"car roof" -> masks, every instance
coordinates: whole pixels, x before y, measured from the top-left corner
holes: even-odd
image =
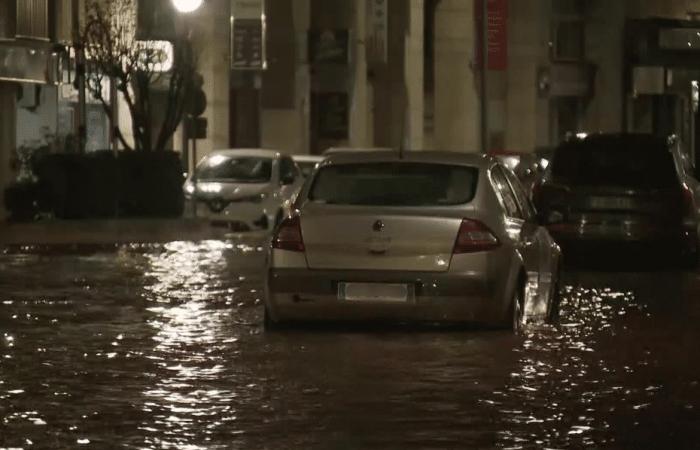
[[[360,152],[385,151],[391,151],[392,149],[388,147],[330,147],[323,152],[324,155],[328,155],[340,153],[356,152]]]
[[[628,145],[651,144],[642,147],[646,149],[663,147],[668,148],[669,144],[668,138],[666,138],[648,133],[604,132],[590,133],[581,138],[579,137],[572,138],[563,142],[559,147],[569,147],[573,144],[599,145],[622,143]]]
[[[256,148],[237,148],[233,149],[225,149],[217,150],[213,151],[206,156],[210,157],[214,155],[231,156],[229,157],[240,156],[256,157],[267,158],[278,158],[281,156],[281,152],[277,150],[266,149]]]
[[[320,155],[313,155],[304,154],[300,155],[292,155],[292,157],[295,161],[306,162],[318,162],[322,161],[326,158],[325,157]]]
[[[404,151],[402,156],[398,151],[366,151],[364,152],[351,152],[335,153],[327,156],[323,164],[325,166],[339,164],[369,163],[390,162],[415,162],[472,166],[482,169],[486,169],[496,162],[493,157],[479,153],[452,152],[442,151]]]

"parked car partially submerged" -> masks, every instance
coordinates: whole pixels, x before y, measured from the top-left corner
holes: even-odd
[[[208,219],[213,226],[223,227],[233,231],[251,231],[260,230],[271,231],[289,212],[292,204],[303,182],[299,169],[290,156],[283,155],[279,151],[259,149],[232,149],[212,152],[201,160],[193,174],[189,176],[184,185],[185,196],[190,208],[196,216]]]
[[[328,321],[375,320],[432,322],[472,322],[519,329],[525,320],[550,318],[555,315],[560,257],[560,251],[545,228],[536,223],[535,211],[516,177],[493,158],[481,155],[438,152],[383,152],[336,153],[326,159],[300,193],[297,212],[282,222],[273,236],[266,277],[265,321],[267,328],[291,321]]]
[[[688,266],[696,266],[698,259],[698,213],[696,199],[698,193],[697,182],[687,170],[680,153],[667,140],[644,134],[595,134],[579,139],[567,141],[556,149],[546,175],[533,191],[533,198],[544,222],[554,237],[567,251],[580,252],[598,248],[612,250],[614,245],[623,250],[638,251],[652,259],[658,256],[667,256]]]

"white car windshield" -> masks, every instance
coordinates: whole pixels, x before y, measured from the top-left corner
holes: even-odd
[[[215,155],[208,158],[199,165],[196,172],[197,179],[201,181],[233,181],[245,183],[265,183],[270,181],[272,174],[272,159],[268,158],[254,157],[235,157],[219,155]]]

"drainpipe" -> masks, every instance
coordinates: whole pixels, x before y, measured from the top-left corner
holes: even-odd
[[[482,153],[486,154],[489,150],[489,135],[488,112],[488,79],[487,81],[489,43],[488,34],[488,0],[476,0],[481,2],[481,60],[480,81],[481,88],[480,107],[480,137]]]

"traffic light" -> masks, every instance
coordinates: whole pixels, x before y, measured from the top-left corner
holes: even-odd
[[[207,104],[207,98],[205,93],[202,88],[203,84],[203,78],[201,74],[197,73],[193,74],[192,87],[190,89],[186,104],[186,113],[192,117],[199,117],[205,112]]]

